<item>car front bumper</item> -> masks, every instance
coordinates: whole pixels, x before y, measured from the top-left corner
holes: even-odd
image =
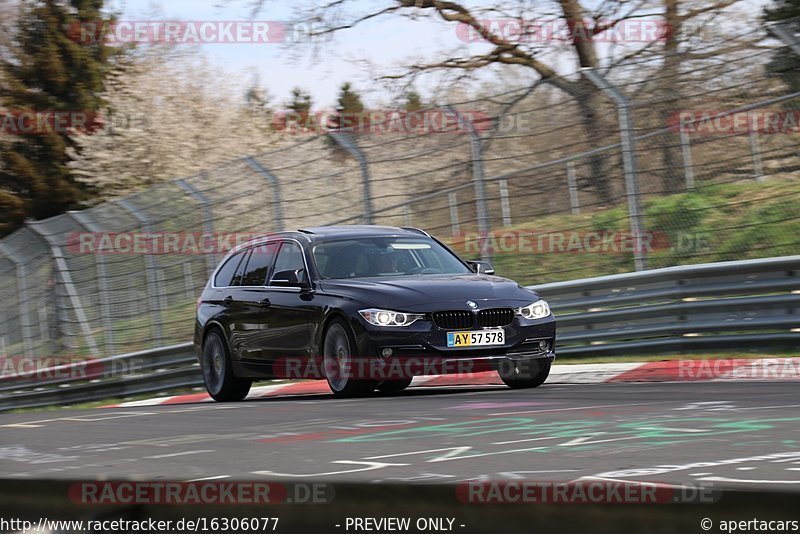
[[[354,326],[356,341],[356,359],[375,362],[379,365],[396,366],[408,375],[462,373],[530,367],[531,362],[553,361],[555,357],[556,321],[551,315],[546,319],[528,321],[517,317],[511,325],[502,327],[505,332],[505,344],[498,346],[487,346],[468,348],[447,348],[447,330],[438,328],[427,320],[419,321],[408,327],[376,327],[359,320]]]

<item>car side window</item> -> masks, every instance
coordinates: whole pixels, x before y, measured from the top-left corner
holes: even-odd
[[[307,280],[307,274],[305,270],[305,264],[303,258],[303,253],[301,247],[297,244],[293,242],[283,242],[277,256],[272,276],[283,271],[294,270],[300,270],[299,280],[303,281]]]
[[[245,251],[241,251],[228,259],[218,271],[214,279],[214,287],[228,287],[232,285],[232,280],[245,255]]]
[[[265,286],[270,274],[270,269],[275,258],[275,254],[278,248],[278,243],[269,243],[253,247],[245,269],[241,284],[243,286]]]
[[[231,281],[230,286],[241,286],[245,268],[248,262],[251,255],[251,250],[253,249],[248,249],[245,253],[244,257],[238,266],[234,275]]]

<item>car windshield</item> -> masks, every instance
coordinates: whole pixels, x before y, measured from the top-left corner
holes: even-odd
[[[326,242],[316,245],[313,250],[314,259],[321,277],[325,279],[334,279],[391,276],[410,276],[422,274],[463,274],[472,272],[452,254],[436,241],[428,238],[378,237],[366,237]]]

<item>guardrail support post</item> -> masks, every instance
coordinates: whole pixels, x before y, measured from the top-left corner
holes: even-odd
[[[275,231],[279,232],[284,230],[284,224],[282,206],[281,193],[279,181],[276,176],[252,156],[248,156],[245,160],[249,166],[268,181],[272,187],[272,195],[273,217],[275,225]],[[211,269],[216,268],[216,263]],[[209,202],[206,198],[205,202]]]
[[[338,144],[357,160],[361,170],[364,214],[363,219],[366,224],[373,224],[374,219],[373,212],[371,189],[371,180],[368,163],[364,154],[344,133],[331,132],[327,134]]]
[[[148,291],[148,302],[150,307],[151,321],[154,339],[158,342],[162,339],[161,315],[160,302],[161,292],[159,287],[157,275],[157,266],[152,254],[146,252],[145,256],[146,268],[145,273],[147,281]],[[128,200],[122,199],[115,202],[127,211],[140,223],[142,230],[148,234],[152,233],[152,226],[149,218],[142,213],[140,209],[135,206]]]
[[[635,146],[635,133],[630,110],[630,103],[626,96],[597,72],[591,69],[584,68],[580,71],[597,87],[611,98],[617,106],[626,189],[626,193],[629,211],[631,233],[634,240],[634,263],[636,272],[646,269],[645,237],[643,233],[642,217],[639,202],[639,193]]]
[[[480,238],[480,258],[484,261],[491,261],[492,254],[488,247],[489,241],[490,226],[486,204],[486,194],[481,139],[470,120],[466,120],[453,106],[444,106],[443,109],[457,120],[459,127],[470,135],[471,141],[472,170],[474,187],[477,222]]]
[[[65,257],[61,248],[57,243],[52,235],[42,232],[37,226],[37,222],[26,221],[26,226],[43,238],[50,248],[54,262],[55,268],[64,287],[81,329],[84,338],[90,353],[95,357],[99,356],[99,350],[95,341],[94,336],[83,308],[82,303],[74,284]]]

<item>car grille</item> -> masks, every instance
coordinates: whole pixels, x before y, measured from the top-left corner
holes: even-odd
[[[468,311],[461,311],[456,310],[452,311],[441,311],[432,313],[432,318],[435,325],[440,328],[445,329],[467,329],[473,327],[473,314]]]
[[[478,315],[478,323],[480,327],[499,327],[508,325],[512,323],[514,318],[514,310],[510,308],[493,308],[491,309],[481,310]]]

